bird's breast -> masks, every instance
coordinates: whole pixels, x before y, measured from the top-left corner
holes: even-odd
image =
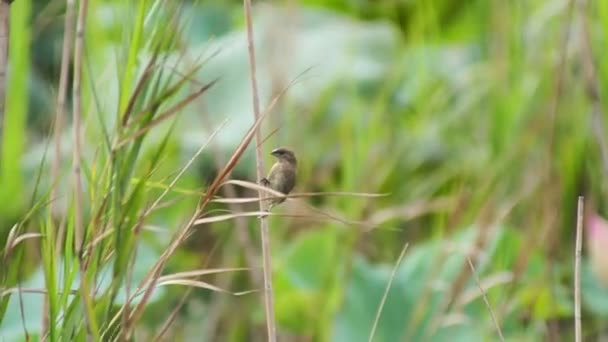
[[[272,167],[269,177],[269,181],[272,189],[278,191],[282,193],[287,194],[294,188],[296,179],[296,174],[295,169],[292,165],[287,165],[284,163],[277,163]]]

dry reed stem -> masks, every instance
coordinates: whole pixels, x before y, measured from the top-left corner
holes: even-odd
[[[494,325],[500,341],[505,341],[498,321],[491,307],[485,291],[482,286],[479,277],[477,276],[475,268],[472,262],[470,257],[467,257],[467,261],[469,266],[471,270],[472,275],[480,291],[485,305],[490,315]]]
[[[387,299],[393,281],[396,275],[397,271],[408,248],[409,244],[410,243],[406,243],[403,248],[394,266],[389,279],[379,306],[373,324],[368,341],[372,342],[375,335],[382,311]]]
[[[276,327],[274,311],[274,303],[272,277],[271,250],[267,216],[260,216],[260,230],[262,247],[264,291],[265,307],[268,341],[272,342],[276,342]],[[254,119],[257,121],[260,117],[259,100],[256,73],[255,50],[254,44],[251,11],[251,0],[244,0],[244,7],[247,35],[252,93]],[[256,149],[256,167],[258,183],[264,176],[264,171],[263,158],[261,146],[262,136],[259,128],[255,131]],[[267,211],[267,204],[262,200],[264,193],[259,191],[260,203],[260,211]]]
[[[254,248],[248,232],[248,225],[246,217],[237,217],[235,223],[235,231],[238,242],[243,250],[245,258],[245,262],[251,270],[251,278],[256,287],[262,288],[263,284],[263,280],[259,276],[259,271],[254,270],[255,261],[259,258]],[[238,196],[237,191],[235,186],[231,184],[226,184],[222,187],[222,191],[226,198],[237,198]],[[212,152],[215,162],[218,167],[221,167],[223,160],[220,150],[214,146],[211,146]],[[231,212],[242,212],[245,210],[245,206],[239,203],[226,203]]]
[[[581,272],[580,268],[581,260],[583,227],[584,196],[579,196],[578,199],[577,214],[576,235],[575,258],[574,295],[575,305],[574,309],[575,329],[575,342],[582,342],[581,306]]]

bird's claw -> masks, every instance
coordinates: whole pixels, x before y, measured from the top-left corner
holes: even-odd
[[[265,213],[265,214],[260,215],[259,214],[258,219],[260,219],[268,217],[269,212],[268,209]]]

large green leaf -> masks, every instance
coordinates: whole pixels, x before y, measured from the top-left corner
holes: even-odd
[[[437,321],[439,309],[449,293],[448,288],[454,283],[465,261],[463,251],[475,240],[476,226],[457,235],[452,241],[438,240],[411,247],[396,274],[381,315],[375,336],[375,341],[399,341],[403,340],[422,341],[446,341],[477,341],[489,336],[496,336],[487,311],[480,298],[473,302],[466,304],[463,311],[448,312],[444,319]],[[383,294],[389,280],[392,268],[390,265],[372,265],[359,255],[355,260],[350,282],[347,288],[343,306],[334,323],[333,341],[367,341]],[[490,244],[487,253],[487,260],[491,260],[497,251],[504,247],[501,243],[506,235],[511,235],[507,240],[512,240],[512,235],[500,230]],[[444,250],[449,255],[440,266],[435,264],[435,259]],[[489,263],[483,263],[477,268],[477,272],[483,272]],[[478,287],[473,281],[469,281],[468,286],[475,291]],[[429,283],[430,275],[435,275],[434,281]],[[424,294],[430,291],[430,295],[426,300]]]

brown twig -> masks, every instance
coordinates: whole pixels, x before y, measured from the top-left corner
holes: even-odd
[[[574,307],[575,330],[575,342],[582,342],[581,308],[581,272],[580,267],[581,261],[583,226],[584,197],[579,195],[578,200],[577,214],[576,235],[575,258],[574,294],[575,308]]]
[[[262,247],[263,263],[264,295],[268,341],[272,342],[276,342],[276,327],[274,313],[274,303],[273,292],[270,243],[268,224],[267,217],[260,215],[260,230]],[[244,0],[244,8],[247,33],[248,50],[249,54],[250,74],[252,91],[254,119],[259,120],[260,115],[258,89],[257,85],[256,72],[255,52],[251,12],[251,0]],[[261,145],[262,137],[260,129],[257,129],[255,133],[256,147],[256,167],[258,183],[264,176],[264,169]],[[267,203],[261,199],[265,195],[260,190],[259,194],[260,200],[260,211],[267,211]]]

